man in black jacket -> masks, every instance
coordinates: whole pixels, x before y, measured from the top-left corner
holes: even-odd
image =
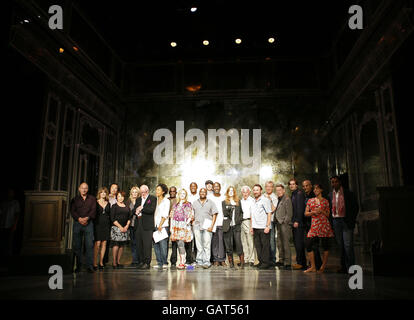
[[[157,199],[154,195],[149,195],[149,187],[143,184],[140,188],[141,196],[136,202],[133,212],[137,217],[135,225],[136,225],[135,236],[136,234],[136,242],[138,253],[140,257],[138,260],[142,262],[136,267],[139,269],[150,269],[150,267],[152,256],[152,241],[153,233],[155,228],[154,219],[154,215],[156,208],[157,203]]]
[[[359,211],[359,208],[357,200],[353,192],[343,187],[339,176],[335,176],[330,179],[332,188],[333,189],[329,196],[331,215],[336,240],[341,250],[341,267],[337,272],[344,273],[348,273],[349,267],[355,264],[355,259],[353,243],[353,236],[357,215]]]
[[[304,240],[305,228],[304,223],[305,201],[305,197],[303,192],[298,189],[298,184],[296,179],[291,179],[289,182],[289,187],[292,193],[291,198],[293,210],[292,222],[293,230],[293,237],[296,253],[296,264],[292,265],[292,268],[296,270],[306,269],[306,260]]]

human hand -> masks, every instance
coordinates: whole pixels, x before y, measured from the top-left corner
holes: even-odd
[[[299,224],[298,222],[294,222],[293,226],[294,228],[298,228]]]
[[[264,230],[264,233],[267,234],[270,232],[270,228],[268,227],[267,226]]]

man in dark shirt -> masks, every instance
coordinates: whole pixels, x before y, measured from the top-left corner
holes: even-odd
[[[76,257],[76,264],[77,266],[75,272],[79,272],[81,268],[82,254],[82,239],[84,236],[84,242],[86,254],[86,258],[87,272],[94,273],[93,264],[93,250],[94,242],[93,244],[94,237],[93,220],[96,214],[96,198],[93,196],[88,194],[88,186],[86,183],[82,183],[79,187],[79,195],[72,199],[70,207],[70,211],[74,220],[73,229],[73,250]]]
[[[304,190],[305,202],[305,211],[306,209],[306,205],[309,199],[311,199],[315,197],[315,195],[313,191],[313,186],[310,180],[304,180],[302,184],[303,190]],[[318,271],[322,264],[321,256],[320,255],[319,249],[318,247],[313,250],[315,259],[316,270],[317,269]],[[307,237],[307,233],[308,233],[311,227],[311,217],[306,217],[305,215],[304,220],[305,234],[305,238]]]
[[[296,179],[291,179],[289,182],[289,187],[292,193],[291,198],[293,210],[292,220],[293,232],[293,237],[296,253],[296,264],[292,265],[292,268],[296,270],[305,269],[306,267],[306,260],[304,239],[305,231],[304,223],[305,201],[305,197],[303,192],[298,189],[298,184]]]

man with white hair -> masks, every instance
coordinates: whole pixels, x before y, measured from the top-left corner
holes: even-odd
[[[149,189],[147,185],[142,185],[140,188],[141,197],[137,199],[134,209],[132,211],[137,217],[135,234],[136,236],[136,242],[138,254],[140,255],[140,259],[141,263],[136,267],[139,269],[150,269],[150,267],[152,256],[152,243],[153,233],[155,228],[154,219],[154,214],[156,209],[157,203],[157,198],[154,196],[149,194]]]
[[[251,208],[254,203],[254,199],[250,196],[251,190],[249,186],[244,186],[241,188],[242,198],[240,201],[242,209],[243,214],[243,218],[241,226],[241,238],[244,255],[244,262],[253,268],[256,258],[256,250],[254,246],[253,236],[250,231],[251,227]]]

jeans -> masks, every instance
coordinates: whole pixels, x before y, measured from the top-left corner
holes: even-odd
[[[202,230],[195,228],[194,229],[194,235],[196,240],[197,250],[197,254],[196,261],[198,265],[210,265],[211,249],[211,245],[212,233],[206,230]]]
[[[135,232],[133,227],[131,227],[130,229],[129,227],[130,233],[131,249],[132,261],[133,265],[134,263],[138,264],[140,262],[138,258],[136,242],[135,236]]]
[[[333,226],[336,240],[341,250],[341,267],[347,271],[349,270],[349,267],[355,264],[355,258],[353,240],[353,230],[348,227],[343,218],[333,218]]]
[[[94,233],[93,222],[90,220],[86,226],[81,225],[78,221],[74,221],[73,228],[73,250],[77,260],[77,265],[79,268],[82,263],[82,239],[84,236],[84,243],[86,254],[86,263],[87,267],[93,267],[94,237]]]
[[[157,243],[154,243],[154,249],[156,257],[157,262],[160,267],[161,267],[164,265],[168,265],[167,259],[168,249],[168,245],[169,239],[168,237],[162,240]]]
[[[269,262],[275,264],[276,262],[276,237],[275,239],[276,233],[276,224],[273,222],[271,222],[271,229],[269,233],[270,233],[270,245],[269,258]]]

